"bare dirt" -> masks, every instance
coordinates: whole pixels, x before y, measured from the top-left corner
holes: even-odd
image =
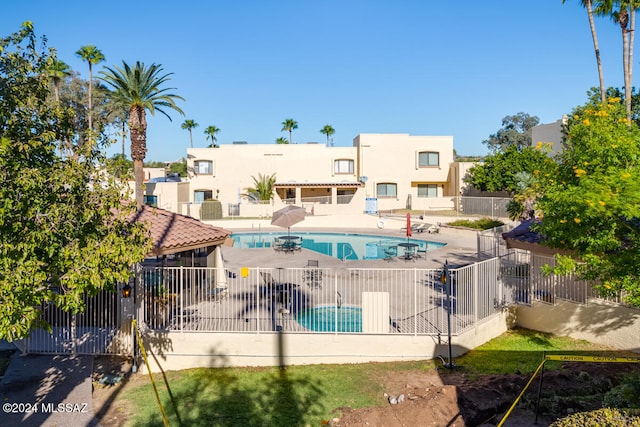
[[[385,391],[384,399],[403,397],[399,403],[370,408],[337,408],[328,423],[333,426],[382,426],[386,427],[415,426],[446,426],[453,427],[497,425],[530,379],[530,375],[486,375],[470,378],[463,370],[407,371],[394,372],[379,380]],[[559,370],[545,372],[537,420],[539,426],[547,426],[553,421],[572,413],[593,410],[601,407],[604,393],[619,383],[621,377],[639,367],[631,365],[600,363],[567,363]],[[128,382],[144,381],[146,377],[130,375],[131,365],[126,359],[111,357],[97,357],[94,363],[94,381],[93,404],[94,412],[103,427],[122,426],[127,420],[132,409],[125,399],[116,399]],[[503,425],[517,427],[534,425],[539,379],[537,376]],[[121,379],[113,385],[98,383],[104,377]]]

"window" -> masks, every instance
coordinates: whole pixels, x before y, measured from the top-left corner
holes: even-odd
[[[350,159],[339,159],[334,161],[334,173],[337,174],[353,174],[354,172],[354,161]]]
[[[154,207],[158,207],[158,196],[156,195],[144,195],[144,204],[147,205]]]
[[[393,183],[381,183],[377,184],[376,189],[377,197],[396,197],[397,195],[397,184]]]
[[[438,186],[435,184],[418,184],[417,188],[418,192],[417,194],[419,198],[433,198],[438,197]]]
[[[196,160],[198,161],[194,161],[194,172],[197,174],[212,175],[213,173],[213,162],[209,160]]]
[[[439,167],[439,152],[418,152],[418,167]]]
[[[197,204],[201,204],[203,201],[212,199],[212,190],[195,190],[194,193],[194,203]]]

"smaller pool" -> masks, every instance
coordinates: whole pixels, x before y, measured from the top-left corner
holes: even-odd
[[[306,310],[297,314],[296,319],[299,324],[309,330],[320,332],[336,332],[336,324],[337,326],[337,332],[362,332],[362,308],[353,306],[343,306],[339,307],[333,306],[321,306]]]

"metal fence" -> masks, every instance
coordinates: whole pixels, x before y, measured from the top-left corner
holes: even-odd
[[[76,314],[67,313],[51,304],[43,304],[43,318],[51,327],[51,332],[43,329],[33,330],[28,338],[16,342],[17,346],[25,353],[80,354],[108,354],[131,355],[133,351],[133,342],[130,325],[123,319],[120,294],[110,291],[104,291],[94,296],[85,295],[84,300],[86,307],[84,312]]]
[[[511,251],[506,247],[506,243],[501,234],[510,231],[513,227],[512,225],[506,224],[502,226],[478,232],[477,237],[477,249],[478,259],[485,259],[507,255]]]
[[[459,213],[466,215],[476,215],[494,218],[508,218],[509,215],[506,209],[508,202],[512,199],[508,198],[486,197],[480,197],[458,196],[456,206]]]
[[[256,268],[234,271],[184,267],[144,270],[144,297],[140,300],[144,321],[149,328],[180,331],[241,332],[253,332],[286,331],[296,333],[382,333],[439,335],[447,332],[447,307],[451,306],[452,334],[459,334],[483,319],[500,311],[504,305],[501,285],[496,273],[501,259],[495,259],[451,269],[451,294],[447,299],[447,289],[442,282],[442,270],[426,269],[344,269],[296,268],[280,269]]]

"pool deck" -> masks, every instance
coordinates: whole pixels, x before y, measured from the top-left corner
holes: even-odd
[[[398,258],[391,260],[350,260],[342,261],[336,258],[305,249],[289,253],[278,252],[271,248],[244,249],[228,246],[223,246],[223,257],[227,268],[254,267],[268,267],[293,268],[306,266],[308,259],[318,259],[321,268],[441,268],[446,259],[450,264],[468,264],[477,260],[477,231],[458,229],[440,226],[440,232],[431,234],[426,232],[412,234],[412,239],[446,243],[444,247],[429,251],[420,258],[413,260]],[[405,217],[380,217],[373,215],[360,214],[354,215],[308,216],[305,220],[291,227],[291,233],[300,232],[359,233],[399,238],[404,238],[406,221]],[[286,229],[270,225],[270,219],[261,219],[247,220],[236,220],[211,221],[207,223],[225,228],[233,232],[281,232]],[[412,224],[423,222],[431,224],[445,224],[457,218],[449,216],[425,216],[422,221],[415,214],[412,218]],[[378,224],[380,220],[384,220],[384,227],[379,229]]]

